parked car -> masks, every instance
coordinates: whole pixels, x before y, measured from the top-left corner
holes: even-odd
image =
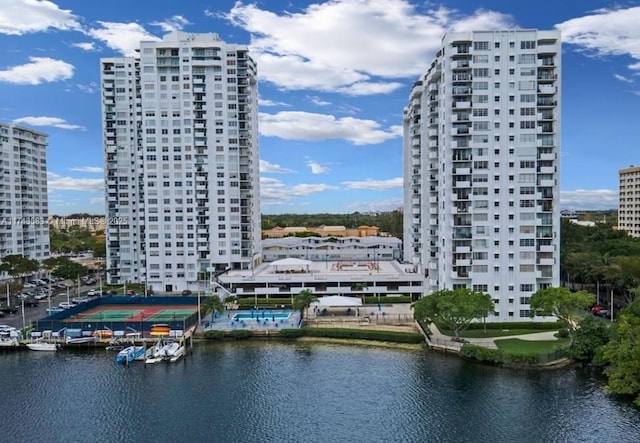
[[[87,302],[91,301],[89,297],[77,297],[73,299],[72,298],[72,303],[77,304],[75,305]]]
[[[610,315],[610,311],[606,309],[601,309],[595,314],[596,316],[604,318],[608,318]]]
[[[39,302],[38,300],[34,298],[31,298],[24,301],[24,306],[27,307],[35,307],[39,306]]]
[[[23,285],[24,288],[35,288],[38,286],[34,283],[28,282]]]
[[[87,292],[87,296],[90,297],[94,297],[106,295],[104,291],[92,289]]]
[[[597,305],[593,307],[592,306],[591,312],[595,315],[597,315],[601,310],[605,309],[604,306]]]
[[[191,295],[193,291],[186,289],[181,292],[182,295]]]
[[[5,314],[14,314],[18,312],[18,307],[16,306],[6,306],[2,305],[4,306],[0,306],[0,312],[4,313]]]
[[[45,293],[39,293],[34,296],[35,301],[36,300],[41,300],[45,299],[49,297],[49,295]]]
[[[73,302],[60,302],[58,306],[63,309],[68,309],[77,306],[77,304]]]
[[[46,311],[48,313],[55,313],[64,311],[65,309],[60,307],[52,306],[54,307],[47,308]]]

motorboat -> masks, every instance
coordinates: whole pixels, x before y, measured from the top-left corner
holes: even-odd
[[[143,346],[136,346],[132,345],[125,348],[118,352],[116,356],[116,363],[122,363],[126,364],[135,360],[140,360],[144,355],[145,350]]]
[[[37,340],[26,344],[27,348],[34,351],[56,351],[59,349],[59,345],[54,342],[49,342],[42,340]]]
[[[99,337],[94,336],[92,331],[83,331],[80,329],[66,329],[65,334],[65,344],[70,345],[91,343],[95,343]]]
[[[145,363],[150,364],[156,363],[162,361],[164,356],[164,350],[168,343],[161,336],[152,347],[148,349],[145,361]]]

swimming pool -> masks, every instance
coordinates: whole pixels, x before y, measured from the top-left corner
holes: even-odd
[[[238,313],[233,316],[233,320],[241,320],[264,319],[276,319],[280,320],[289,318],[292,312],[272,311],[257,311],[253,313]]]

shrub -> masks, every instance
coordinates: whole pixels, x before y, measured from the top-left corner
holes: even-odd
[[[563,326],[558,322],[503,322],[499,323],[487,322],[486,327],[488,329],[528,329],[551,330],[559,329]],[[486,326],[482,322],[474,322],[469,325],[467,329],[483,329]],[[441,324],[435,324],[440,328]],[[444,330],[448,328],[443,326]]]
[[[563,328],[559,330],[557,334],[556,334],[558,338],[568,338],[570,334],[568,329],[564,328]]]
[[[206,339],[217,339],[215,340],[223,339],[225,335],[225,332],[220,330],[207,330],[209,331],[205,331],[204,336]]]
[[[280,336],[286,338],[296,338],[304,336],[305,334],[304,330],[300,329],[287,328],[289,329],[284,329],[280,330]]]
[[[503,363],[504,359],[504,355],[502,351],[495,349],[490,349],[470,344],[464,344],[461,349],[460,352],[461,355],[467,358],[474,359],[479,361],[488,363],[497,364]]]
[[[238,329],[234,329],[236,330],[231,330],[229,334],[230,336],[236,339],[246,339],[250,338],[253,334],[252,331],[248,330]]]
[[[301,329],[306,336],[333,338],[387,341],[390,342],[415,344],[424,342],[423,335],[416,333],[391,331],[373,330],[364,330],[344,328],[304,328]]]

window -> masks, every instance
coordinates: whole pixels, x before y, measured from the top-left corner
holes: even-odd
[[[536,63],[536,55],[534,54],[519,54],[518,57],[518,63],[521,64],[531,64]]]
[[[536,47],[536,42],[534,41],[521,41],[520,44],[520,48],[523,49],[535,49]]]
[[[476,77],[489,77],[489,69],[487,68],[474,68],[473,71],[473,76]]]
[[[489,42],[487,41],[476,41],[473,46],[474,50],[489,50]]]
[[[536,125],[536,122],[534,121],[521,121],[520,124],[520,129],[535,129]]]

